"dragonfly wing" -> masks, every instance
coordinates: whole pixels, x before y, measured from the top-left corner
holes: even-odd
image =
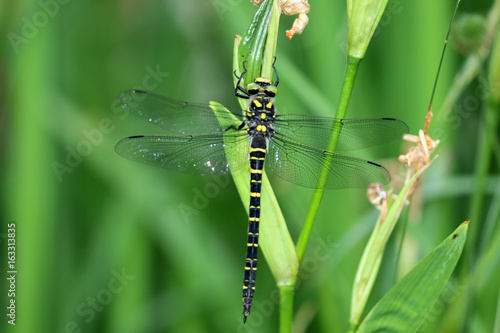
[[[207,104],[191,103],[177,100],[141,90],[129,90],[122,93],[118,98],[118,103],[121,108],[160,127],[172,132],[185,135],[190,134],[197,134],[218,132],[222,132],[228,129],[220,125],[222,123],[234,123],[235,119],[239,120],[239,124],[243,122],[242,110],[233,110],[234,113],[227,112],[223,106],[211,106]],[[219,109],[219,120],[215,115],[213,108]]]
[[[397,140],[402,138],[403,134],[408,133],[408,126],[403,122],[399,120],[391,118],[342,119],[301,115],[277,115],[275,123],[275,131],[283,136],[308,145],[314,146],[323,150],[327,150],[327,146],[332,132],[334,130],[340,129],[341,131],[336,151],[344,151],[360,149]]]
[[[385,168],[378,164],[368,161],[344,155],[333,153],[287,139],[285,140],[277,133],[270,142],[269,147],[269,154],[266,158],[270,169],[279,176],[286,180],[305,187],[316,188],[325,161],[325,157],[333,157],[333,161],[331,166],[328,170],[328,178],[324,188],[330,189],[351,188],[362,188],[376,182],[387,184],[390,180],[389,172]]]
[[[118,154],[131,160],[163,168],[171,171],[197,175],[215,175],[226,174],[242,167],[246,162],[248,166],[248,143],[248,137],[246,133],[236,132],[224,133],[218,133],[191,135],[162,135],[134,136],[123,139],[116,145],[115,150]],[[226,150],[230,152],[231,158],[227,157]]]

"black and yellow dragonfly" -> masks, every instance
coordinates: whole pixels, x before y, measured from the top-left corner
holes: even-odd
[[[239,77],[235,93],[237,97],[249,99],[247,110],[234,109],[229,112],[223,106],[183,102],[140,90],[125,91],[119,97],[120,106],[133,114],[175,134],[167,135],[149,135],[131,136],[120,141],[116,147],[116,152],[125,158],[163,168],[172,171],[196,175],[217,175],[229,173],[250,165],[250,200],[247,247],[243,291],[244,322],[250,312],[254,297],[257,262],[262,175],[265,159],[270,170],[286,180],[302,186],[315,188],[327,156],[331,165],[325,188],[330,189],[367,187],[371,183],[387,183],[391,180],[388,171],[379,164],[361,159],[327,151],[327,145],[333,129],[341,129],[336,151],[344,151],[364,148],[400,139],[409,129],[404,122],[391,118],[355,119],[341,119],[302,115],[276,115],[274,99],[277,93],[278,75],[275,85],[269,78],[258,77],[244,89],[240,84],[244,73]]]

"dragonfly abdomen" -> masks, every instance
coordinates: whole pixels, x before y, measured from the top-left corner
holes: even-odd
[[[257,268],[258,254],[258,247],[261,195],[262,175],[266,153],[266,149],[267,143],[264,137],[260,135],[252,138],[249,151],[250,161],[250,196],[249,219],[247,246],[247,250],[245,264],[245,271],[243,289],[243,308],[244,322],[249,314],[253,301]]]

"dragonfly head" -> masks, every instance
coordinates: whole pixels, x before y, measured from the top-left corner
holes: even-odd
[[[260,94],[264,94],[269,97],[275,97],[278,91],[277,87],[276,87],[270,79],[262,77],[258,77],[252,83],[248,84],[247,89],[248,93],[250,96]]]

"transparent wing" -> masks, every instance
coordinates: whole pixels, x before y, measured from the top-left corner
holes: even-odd
[[[277,115],[275,123],[275,131],[283,136],[283,138],[290,139],[325,150],[326,150],[333,129],[336,124],[341,124],[341,132],[336,151],[344,151],[360,149],[401,139],[403,135],[408,132],[408,126],[403,122],[399,120],[391,118],[344,119],[298,115],[290,115]]]
[[[219,119],[215,116],[214,111],[211,106],[207,104],[191,103],[177,100],[141,90],[129,90],[122,93],[118,98],[118,102],[121,107],[131,113],[169,131],[180,134],[197,134],[218,132],[222,132],[228,129],[220,125],[222,123],[234,123],[235,118],[242,123],[243,121],[242,111],[238,109],[232,110],[233,114],[221,111],[225,109],[221,106],[213,106],[221,110]]]
[[[115,150],[118,154],[131,160],[163,168],[171,171],[197,175],[216,175],[225,174],[236,170],[249,163],[248,146],[248,137],[246,133],[236,132],[218,133],[191,135],[166,135],[134,136],[123,139],[116,145]],[[226,149],[230,151],[231,157],[229,162],[226,154]]]
[[[266,157],[269,168],[275,173],[286,180],[305,187],[316,188],[317,184],[326,156],[333,156],[333,162],[329,170],[329,174],[327,182],[324,188],[330,189],[367,187],[370,183],[379,182],[386,185],[390,180],[389,172],[383,167],[375,163],[352,157],[339,154],[335,154],[310,146],[297,142],[289,140],[285,141],[281,135],[277,134],[271,140],[269,144],[269,155]]]

